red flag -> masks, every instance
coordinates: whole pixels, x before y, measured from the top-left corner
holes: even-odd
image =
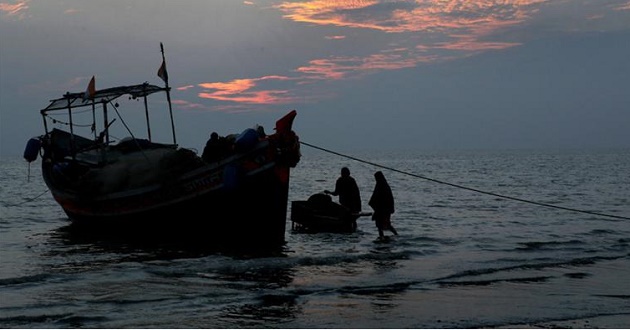
[[[93,99],[95,95],[96,90],[95,89],[95,76],[93,76],[90,81],[84,94],[83,99],[85,100],[89,99]]]
[[[158,76],[167,84],[168,84],[168,74],[166,68],[166,64],[164,60],[163,61],[157,73]]]

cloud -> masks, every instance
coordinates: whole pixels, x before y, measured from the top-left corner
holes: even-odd
[[[490,40],[494,33],[522,22],[536,10],[527,6],[547,0],[508,0],[499,4],[495,1],[483,0],[473,2],[461,0],[434,2],[355,0],[330,1],[313,0],[301,2],[285,2],[273,7],[284,13],[284,18],[297,22],[366,30],[376,30],[392,36],[393,42],[383,44],[380,50],[368,54],[332,55],[328,57],[311,59],[305,64],[292,70],[298,74],[292,78],[283,76],[237,79],[227,82],[213,82],[198,84],[204,90],[198,93],[198,97],[217,101],[257,105],[284,104],[300,100],[298,86],[320,82],[348,79],[385,70],[397,70],[415,67],[420,64],[454,59],[453,52],[460,52],[459,57],[468,56],[470,52],[503,49],[520,45],[520,43]],[[264,88],[272,81],[290,81],[294,82],[279,88]],[[346,35],[336,34],[323,37],[330,40],[347,40]],[[410,41],[404,41],[406,46],[399,47],[397,35],[408,35]]]
[[[331,80],[338,80],[347,78],[352,74],[366,73],[371,71],[382,70],[394,70],[413,67],[422,60],[418,57],[409,58],[400,53],[396,53],[392,51],[369,55],[365,57],[333,57],[326,59],[321,59],[311,60],[308,65],[297,68],[296,71],[307,75],[304,79]]]
[[[24,16],[29,7],[28,4],[29,1],[17,1],[19,2],[12,3],[4,2],[0,2],[0,13],[2,13],[6,16],[12,17],[16,17],[20,19],[24,18]]]
[[[381,71],[412,68],[422,64],[448,61],[473,55],[481,52],[501,50],[524,45],[521,40],[510,40],[505,36],[519,26],[522,36],[531,24],[536,24],[536,17],[550,0],[456,0],[440,1],[378,0],[309,0],[297,2],[282,2],[272,7],[282,12],[284,18],[299,23],[307,23],[310,27],[329,26],[341,28],[339,32],[323,36],[329,40],[337,40],[341,44],[358,41],[356,32],[347,38],[346,29],[356,29],[378,35],[374,43],[365,51],[358,49],[345,50],[346,54],[338,53],[334,49],[328,57],[313,58],[291,70],[295,76],[278,75],[256,78],[237,79],[226,82],[215,82],[198,84],[204,90],[196,94],[201,98],[224,102],[256,105],[283,104],[306,100],[301,94],[309,94],[308,99],[313,100],[318,97],[330,97],[325,93],[318,95],[299,87],[307,84],[311,88],[316,84],[354,78]],[[630,2],[615,9],[630,9]],[[278,82],[285,82],[281,87],[268,87]]]
[[[64,13],[70,15],[77,14],[82,11],[77,9],[71,8],[64,10]]]
[[[201,98],[223,101],[251,104],[285,104],[294,101],[295,97],[291,96],[288,90],[275,89],[261,90],[255,90],[260,81],[275,80],[277,81],[290,80],[292,79],[284,76],[266,76],[261,78],[237,79],[227,82],[218,82],[202,83],[197,85],[205,90],[197,95]]]
[[[629,1],[624,4],[620,5],[614,9],[618,10],[630,10],[630,1]]]
[[[336,0],[314,0],[302,2],[285,2],[275,6],[280,10],[285,13],[284,17],[297,22],[311,23],[321,25],[333,25],[345,27],[374,29],[392,33],[417,32],[422,31],[428,32],[447,29],[475,29],[480,26],[491,26],[499,22],[518,22],[525,18],[531,13],[532,5],[543,3],[549,0],[509,0],[501,1],[489,0],[413,1],[386,1]]]
[[[396,0],[381,1],[373,0],[314,0],[301,2],[284,2],[274,7],[284,13],[284,18],[302,23],[368,30],[374,30],[393,35],[405,35],[404,39],[411,40],[408,47],[393,47],[385,43],[379,53],[349,56],[335,56],[310,60],[307,64],[294,70],[304,75],[307,80],[338,80],[380,70],[395,70],[417,66],[418,64],[452,59],[456,57],[452,52],[460,52],[459,57],[469,56],[473,52],[504,49],[521,45],[521,43],[491,40],[500,32],[524,22],[539,10],[536,6],[549,0],[507,0],[503,1],[487,0],[416,1]]]

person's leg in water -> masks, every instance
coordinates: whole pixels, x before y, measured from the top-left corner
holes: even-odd
[[[385,227],[383,223],[383,219],[379,216],[376,221],[376,225],[379,233],[379,238],[382,239],[386,236],[384,236],[384,231]]]
[[[375,220],[375,226],[377,227],[379,235],[379,239],[383,239],[385,237],[384,234],[384,229],[386,229],[385,225],[384,227],[384,222],[383,215],[377,212],[374,212],[373,217],[374,222]]]
[[[391,221],[391,214],[387,214],[389,215],[386,215],[384,220],[385,228],[390,230],[394,235],[398,235],[398,234],[394,227],[392,226]]]

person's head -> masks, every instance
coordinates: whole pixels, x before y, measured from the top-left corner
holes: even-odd
[[[386,181],[384,175],[381,171],[376,171],[378,172],[375,172],[374,176],[377,182],[384,182]]]
[[[341,171],[341,175],[345,177],[350,176],[350,170],[346,167],[342,167]]]

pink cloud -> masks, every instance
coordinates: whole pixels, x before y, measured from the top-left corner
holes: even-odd
[[[314,0],[303,2],[284,2],[275,7],[285,13],[285,18],[295,21],[321,25],[331,25],[344,27],[379,30],[388,33],[410,33],[421,32],[431,35],[456,37],[451,40],[444,40],[434,45],[426,44],[427,48],[449,49],[465,51],[470,50],[497,49],[513,47],[516,43],[493,42],[484,40],[498,31],[521,24],[538,11],[534,5],[545,3],[549,0],[507,0],[499,2],[495,0],[478,0],[474,1],[464,0],[436,1],[391,1],[388,6],[382,6],[382,1],[368,0],[361,1],[353,0]]]
[[[630,1],[628,1],[628,2],[619,6],[614,9],[616,10],[630,10]]]
[[[198,93],[199,98],[211,99],[221,101],[225,101],[252,104],[283,104],[290,103],[296,99],[290,95],[288,90],[273,89],[261,90],[254,90],[261,81],[272,80],[290,80],[292,79],[284,76],[266,76],[261,78],[241,79],[237,79],[227,82],[220,82],[202,83],[197,85],[207,91]]]
[[[15,3],[0,2],[0,12],[4,13],[7,16],[11,16],[21,18],[23,18],[23,16],[28,9],[29,8],[28,3],[30,1],[19,1]]]

